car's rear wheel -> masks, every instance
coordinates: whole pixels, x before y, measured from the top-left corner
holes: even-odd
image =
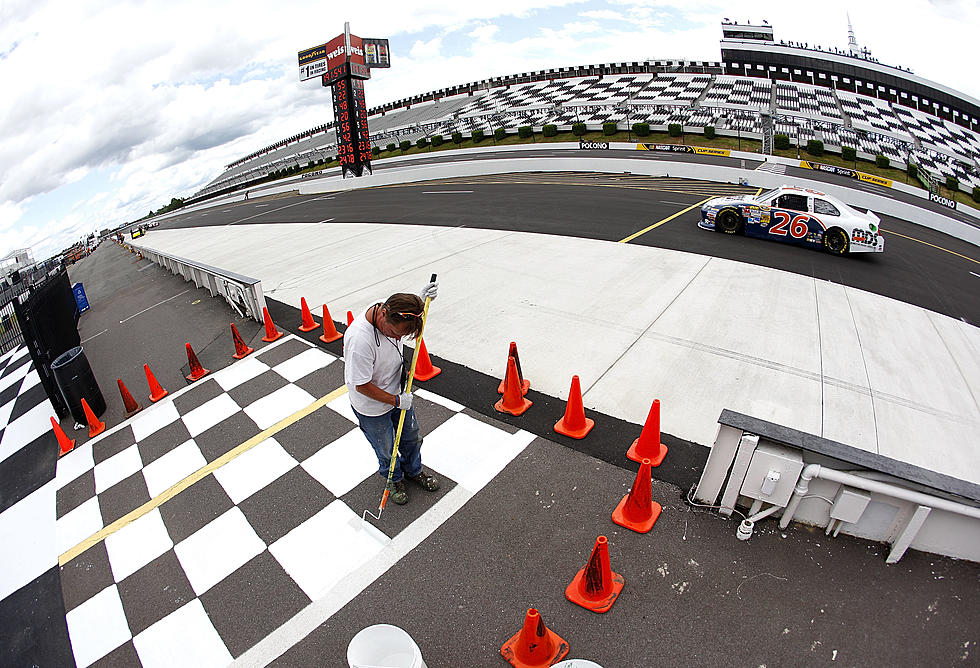
[[[823,246],[827,252],[838,255],[843,255],[847,253],[849,249],[849,240],[847,234],[839,228],[832,228],[825,233],[823,241]]]
[[[743,222],[741,218],[736,211],[729,209],[718,214],[716,221],[716,230],[728,234],[737,234],[742,230]]]

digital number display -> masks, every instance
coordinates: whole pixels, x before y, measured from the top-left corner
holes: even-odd
[[[368,130],[367,113],[364,95],[363,80],[346,75],[342,77],[331,85],[335,121],[337,137],[338,155],[343,175],[346,176],[349,171],[358,176],[362,175],[365,165],[370,172],[371,150]]]

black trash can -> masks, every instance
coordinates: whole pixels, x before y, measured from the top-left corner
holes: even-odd
[[[87,420],[80,402],[84,398],[96,416],[101,416],[106,411],[106,403],[89,364],[81,346],[76,346],[57,357],[51,364],[51,371],[70,411],[76,423],[85,425]]]

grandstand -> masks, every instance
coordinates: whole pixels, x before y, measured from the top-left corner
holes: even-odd
[[[591,131],[613,121],[623,132],[639,121],[650,124],[652,131],[664,132],[674,122],[690,133],[713,127],[717,134],[762,139],[764,113],[773,117],[774,133],[787,135],[793,144],[804,146],[809,139],[821,139],[826,150],[839,153],[843,147],[855,148],[860,158],[870,160],[883,155],[897,168],[913,162],[933,180],[944,183],[951,176],[967,194],[980,185],[980,101],[871,58],[868,49],[858,49],[851,31],[851,47],[847,52],[785,41],[775,44],[771,27],[724,22],[721,42],[723,62],[655,61],[593,65],[537,71],[484,80],[394,101],[368,111],[372,145],[383,150],[389,145],[441,135],[446,142],[455,132],[469,138],[476,129],[488,135],[500,127],[513,135],[521,125],[539,130],[549,123],[566,132],[574,123],[585,123]],[[280,169],[329,161],[337,151],[332,122],[275,143],[238,160],[190,199],[198,200],[248,185]]]

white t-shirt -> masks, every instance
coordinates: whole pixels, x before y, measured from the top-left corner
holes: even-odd
[[[370,382],[387,392],[394,394],[399,394],[403,356],[403,344],[401,339],[396,340],[384,335],[378,329],[376,338],[375,333],[376,329],[366,316],[366,311],[356,316],[344,335],[344,342],[343,346],[345,367],[344,374],[352,407],[359,413],[366,416],[380,416],[392,410],[393,406],[370,398],[357,390],[357,386]],[[380,340],[380,346],[375,342]]]

